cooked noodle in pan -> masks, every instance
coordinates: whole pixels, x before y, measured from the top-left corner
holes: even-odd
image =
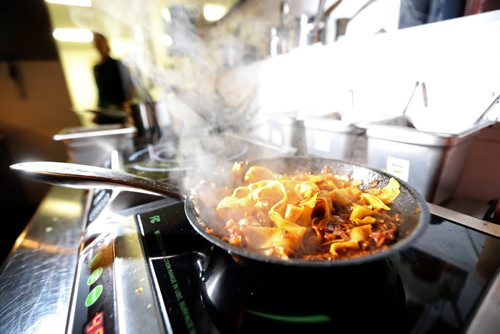
[[[236,163],[232,170],[235,183],[232,188],[226,187],[218,189],[216,197],[205,196],[204,204],[213,214],[207,227],[207,232],[213,234],[232,245],[245,248],[256,253],[285,259],[294,258],[312,260],[335,260],[356,257],[381,251],[397,241],[398,237],[400,218],[398,214],[391,214],[390,204],[400,193],[400,184],[392,177],[387,184],[381,186],[380,181],[373,181],[369,184],[364,184],[363,180],[354,180],[348,175],[336,175],[328,166],[318,173],[297,172],[292,174],[279,174],[263,166],[253,166],[245,171],[243,163]]]

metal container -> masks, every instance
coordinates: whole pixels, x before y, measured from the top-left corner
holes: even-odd
[[[360,128],[365,128],[367,140],[367,165],[371,167],[381,169],[402,179],[410,184],[430,202],[438,204],[442,203],[453,195],[459,183],[472,140],[486,124],[475,125],[460,133],[454,134],[427,132],[416,130],[404,116],[373,123],[357,124]]]
[[[363,140],[363,136],[364,130],[359,128],[348,122],[332,118],[312,118],[304,120],[304,128],[308,155],[316,156],[326,158],[353,161],[360,163],[365,163]]]
[[[305,153],[304,125],[303,121],[297,118],[296,113],[291,112],[289,113],[271,113],[263,115],[262,121],[249,132],[252,136],[257,137],[274,145],[292,147],[296,149],[296,154],[301,155]]]
[[[130,107],[133,120],[135,126],[137,130],[138,137],[147,139],[152,140],[154,136],[159,135],[160,129],[156,113],[156,105],[154,102],[133,104]]]
[[[109,158],[110,154],[113,150],[132,150],[134,142],[133,142],[136,131],[136,127],[124,127],[120,125],[101,125],[94,127],[81,127],[67,128],[62,130],[53,136],[53,140],[63,142],[66,146],[67,153],[71,162],[88,164],[91,165],[101,166],[104,161]]]
[[[500,198],[500,153],[500,122],[497,122],[482,131],[473,139],[461,181],[457,190],[458,195],[463,197],[476,199],[485,202]]]

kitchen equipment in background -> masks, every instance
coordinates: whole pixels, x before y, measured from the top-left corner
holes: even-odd
[[[358,9],[351,17],[345,18],[337,18],[335,23],[336,27],[335,34],[335,41],[339,40],[341,38],[346,35],[348,24],[353,20],[363,11],[369,6],[377,0],[369,0]]]
[[[96,124],[100,124],[104,125],[109,124],[117,124],[126,125],[128,121],[130,115],[126,111],[114,109],[95,108],[93,109],[86,109],[85,112],[94,114],[93,122]]]
[[[482,130],[473,140],[469,152],[466,163],[463,167],[463,175],[459,183],[457,190],[457,195],[469,198],[474,198],[483,201],[488,201],[500,198],[500,128],[500,122],[496,122],[491,126]]]
[[[304,133],[306,145],[306,153],[311,156],[352,161],[363,164],[366,160],[365,153],[365,145],[364,130],[356,126],[352,123],[342,119],[342,114],[336,112],[329,115],[325,115],[313,117],[306,117],[304,120]]]
[[[428,107],[428,102],[426,85],[425,82],[416,81],[413,89],[403,111],[402,116],[404,118],[406,118],[407,125],[410,127],[417,128],[418,124],[416,126],[412,120],[411,115],[408,115],[408,111],[410,106],[413,101],[416,92],[418,87],[421,87],[421,100],[423,104],[423,107]]]
[[[306,147],[305,143],[304,124],[303,120],[298,119],[296,112],[284,112],[282,113],[271,113],[259,115],[259,119],[255,122],[254,127],[249,131],[252,136],[259,138],[274,145],[290,147],[295,149],[297,155],[301,155],[305,153]]]
[[[131,104],[130,107],[133,121],[136,128],[138,137],[146,140],[152,142],[154,138],[160,135],[160,128],[157,117],[155,107],[156,109],[156,104],[153,102],[146,102],[142,103]]]
[[[101,166],[104,161],[109,158],[111,152],[115,150],[129,150],[133,148],[136,131],[136,127],[125,127],[118,124],[113,125],[100,125],[93,127],[81,127],[67,128],[62,130],[53,136],[53,141],[59,141],[65,144],[69,159],[69,161],[76,163],[80,163],[98,166]]]
[[[322,112],[315,114],[311,111],[304,115],[304,128],[306,147],[306,151],[307,155],[351,161],[363,164],[366,162],[366,140],[364,136],[364,130],[356,126],[352,117],[354,113],[354,91],[351,89],[340,88],[330,90],[331,94],[331,100],[329,103],[330,112]]]
[[[332,13],[343,0],[336,1],[326,8],[326,0],[320,0],[318,6],[317,12],[312,14],[304,13],[292,19],[289,16],[290,8],[287,0],[280,1],[280,25],[277,27],[272,27],[270,31],[270,48],[269,52],[272,56],[285,53],[295,48],[308,46],[317,43],[325,43],[327,34],[327,21]]]
[[[367,144],[367,165],[374,168],[382,169],[406,181],[412,185],[430,202],[438,204],[443,202],[453,195],[462,174],[472,140],[484,128],[492,123],[477,124],[458,134],[451,134],[420,131],[414,128],[403,115],[398,117],[377,122],[358,123],[357,126],[366,130]]]
[[[291,31],[291,48],[303,47],[311,45],[316,43],[321,42],[321,32],[315,24],[315,16],[311,15],[303,14],[295,19],[293,27],[295,27]]]
[[[497,110],[500,99],[500,95],[497,94],[497,96],[485,110],[476,120],[473,124],[479,124],[483,122],[488,120],[492,121],[494,120],[496,121],[500,121],[500,112]]]
[[[289,24],[289,18],[290,8],[288,0],[281,0],[279,9],[280,17],[280,23],[278,27],[272,27],[270,31],[269,50],[269,55],[274,56],[288,52],[290,49],[290,32],[288,28]]]
[[[341,120],[339,117],[316,117],[314,118],[308,118],[304,119],[305,136],[308,155],[356,162],[363,163],[366,161],[364,143],[364,130],[349,122]]]
[[[442,87],[439,92],[434,85],[432,104],[430,102],[428,85],[422,81],[416,81],[410,95],[401,115],[413,127],[420,131],[435,133],[439,133],[458,134],[468,130],[472,126],[483,123],[485,124],[499,118],[498,108],[497,108],[500,97],[498,90],[492,92],[491,97],[487,97],[487,102],[481,104],[477,103],[463,107],[459,104],[454,106],[449,101],[450,97],[446,95]],[[470,97],[462,101],[466,106],[467,100],[481,101],[487,96],[475,97],[472,92]]]

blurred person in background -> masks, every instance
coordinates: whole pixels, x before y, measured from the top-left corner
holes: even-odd
[[[93,70],[98,92],[98,109],[94,122],[98,124],[127,123],[127,118],[124,113],[128,111],[130,102],[133,96],[135,91],[128,68],[119,60],[115,59],[110,56],[110,46],[105,36],[95,31],[93,35],[94,46],[100,55],[100,62],[94,66]]]

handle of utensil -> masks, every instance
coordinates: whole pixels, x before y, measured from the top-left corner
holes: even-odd
[[[451,222],[465,226],[481,232],[495,237],[500,238],[500,225],[499,225],[470,216],[430,203],[427,203],[430,212],[433,214],[450,221]]]
[[[496,96],[496,97],[492,102],[478,118],[473,124],[475,125],[480,123],[484,118],[497,103],[499,102],[500,98],[500,94]]]
[[[137,175],[115,170],[100,167],[68,163],[40,161],[34,162],[27,162],[11,165],[10,168],[19,172],[35,180],[60,186],[85,189],[100,188],[119,188],[122,190],[152,194],[183,199],[185,197],[180,188],[175,185],[146,178]]]

